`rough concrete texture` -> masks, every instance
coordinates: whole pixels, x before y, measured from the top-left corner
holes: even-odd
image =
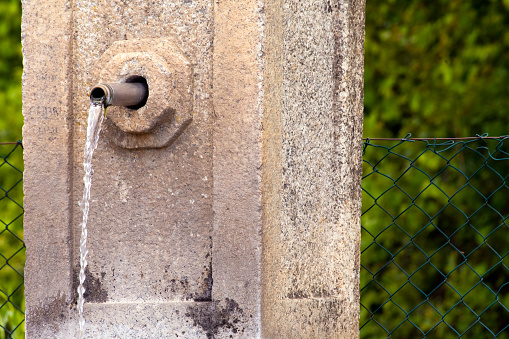
[[[245,333],[244,326],[250,321],[239,307],[237,303],[228,299],[222,301],[196,303],[192,302],[156,303],[145,302],[141,303],[104,303],[100,304],[94,303],[87,305],[84,315],[86,319],[97,319],[92,323],[87,324],[84,338],[137,338],[151,339],[158,338],[182,338],[186,339],[205,338],[229,338],[234,337],[253,338]],[[71,338],[68,333],[73,333],[75,325],[71,320],[50,323],[46,323],[39,327],[37,334],[32,337],[43,338]]]
[[[71,168],[72,164],[71,121],[71,109],[70,104],[72,89],[69,69],[72,59],[69,48],[72,40],[69,28],[72,13],[62,0],[23,1],[23,20],[22,24],[23,36],[24,71],[23,78],[23,111],[25,122],[23,129],[25,170],[24,175],[25,208],[24,225],[24,239],[27,247],[25,273],[26,321],[27,336],[36,338],[38,331],[42,326],[55,328],[60,323],[66,320],[67,310],[70,306],[72,270],[72,219],[71,212],[73,203],[71,199],[72,185]]]
[[[215,8],[214,63],[214,106],[216,117],[214,128],[214,223],[213,272],[214,286],[212,291],[214,299],[230,298],[237,301],[252,318],[249,328],[245,332],[244,338],[256,338],[260,336],[261,258],[262,245],[261,240],[262,223],[261,218],[261,103],[262,97],[261,48],[263,40],[261,21],[262,10],[261,3],[255,0],[243,1],[228,0],[217,2]]]
[[[130,150],[118,147],[103,137],[94,156],[95,174],[93,180],[91,211],[89,219],[89,272],[101,280],[101,289],[94,293],[107,292],[107,298],[103,308],[113,307],[118,303],[135,304],[154,303],[164,310],[175,308],[183,301],[202,303],[211,301],[212,277],[212,153],[212,41],[213,3],[209,1],[181,1],[177,2],[157,1],[103,1],[75,3],[74,14],[74,88],[76,95],[74,102],[74,165],[74,199],[78,201],[82,187],[82,153],[86,122],[88,99],[78,93],[85,94],[98,80],[91,71],[108,48],[121,40],[154,39],[154,44],[161,38],[171,37],[190,63],[193,71],[192,106],[195,113],[191,124],[171,146],[158,149]],[[149,323],[141,321],[126,329],[130,319],[112,311],[112,320],[120,334],[129,337],[143,336]],[[168,335],[165,329],[178,327],[182,322],[180,318],[168,316],[171,325],[161,327],[152,334],[156,337]],[[101,312],[89,312],[87,318],[90,327],[100,329],[103,318]],[[80,213],[75,213],[74,224],[79,225]],[[75,244],[79,241],[79,229],[75,228]],[[74,258],[79,258],[76,244]],[[132,308],[126,307],[124,311],[129,313]],[[139,52],[145,52],[141,45]]]
[[[293,1],[275,0],[267,3],[267,36],[264,86],[265,92],[263,167],[263,204],[264,208],[263,245],[263,302],[262,312],[263,336],[269,338],[358,338],[359,296],[360,197],[362,116],[364,1],[342,0],[320,1]]]
[[[132,149],[115,139],[111,126],[122,126],[124,133],[132,133],[132,145],[140,142],[139,135],[153,136],[164,123],[164,117],[153,126],[128,122],[129,111],[109,117],[94,156],[88,239],[89,248],[85,311],[87,338],[155,338],[166,337],[203,338],[352,338],[358,337],[361,137],[362,122],[363,0],[242,0],[123,1],[119,0],[32,0],[23,2],[24,90],[25,206],[27,338],[69,338],[75,336],[77,328],[76,294],[81,214],[78,204],[82,194],[83,158],[89,89],[101,79],[95,70],[102,69],[107,50],[142,39],[153,39],[154,44],[169,37],[192,69],[192,122],[164,148]],[[120,63],[140,73],[145,50],[140,44],[137,56]]]

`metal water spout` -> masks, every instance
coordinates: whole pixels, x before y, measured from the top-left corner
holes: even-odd
[[[180,41],[174,37],[125,40],[113,42],[100,58],[96,59],[89,75],[99,83],[89,93],[92,104],[104,104],[108,109],[108,117],[105,121],[105,137],[119,147],[128,149],[159,148],[170,146],[190,125],[193,120],[194,112],[195,89],[193,63],[182,49]]]
[[[99,84],[93,87],[90,93],[90,100],[94,103],[103,103],[104,107],[113,106],[121,106],[133,109],[137,109],[144,106],[148,98],[149,93],[148,86],[146,82],[141,81],[139,82],[113,83]]]

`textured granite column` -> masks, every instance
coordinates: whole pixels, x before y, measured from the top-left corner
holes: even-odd
[[[360,233],[363,86],[364,1],[344,0],[315,1],[309,0],[298,1],[270,0],[266,5],[263,123],[263,154],[262,190],[263,224],[262,297],[262,336],[267,338],[358,338],[359,298]]]
[[[83,190],[82,163],[89,89],[105,76],[146,76],[151,94],[156,93],[155,85],[166,82],[173,99],[160,104],[169,109],[159,113],[154,128],[137,126],[146,110],[111,111],[95,153],[88,235],[89,250],[85,308],[86,338],[358,338],[360,207],[364,1],[332,0],[178,0],[131,1],[111,0],[23,0],[25,195],[25,237],[27,248],[26,282],[27,338],[69,338],[77,336],[76,298],[81,212],[78,205]],[[182,107],[191,109],[185,123]],[[166,80],[154,79],[154,74],[163,74]],[[174,70],[185,65],[187,71]]]

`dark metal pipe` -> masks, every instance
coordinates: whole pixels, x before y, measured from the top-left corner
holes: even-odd
[[[145,103],[148,97],[148,86],[144,83],[139,83],[119,83],[99,84],[93,87],[90,93],[90,100],[94,103],[103,103],[105,107],[109,106],[140,107]]]

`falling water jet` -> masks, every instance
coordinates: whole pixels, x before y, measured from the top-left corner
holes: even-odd
[[[90,194],[92,174],[92,161],[93,153],[97,146],[102,123],[104,119],[104,105],[102,101],[92,101],[90,106],[88,118],[87,137],[85,147],[83,164],[85,173],[84,178],[84,186],[83,197],[80,204],[83,214],[83,218],[81,226],[80,251],[80,270],[79,275],[78,298],[79,326],[79,332],[78,339],[83,337],[85,321],[83,314],[84,296],[85,289],[84,285],[85,277],[85,271],[87,264],[86,257],[88,253],[86,244],[87,240],[87,226],[89,207]]]
[[[84,284],[86,277],[85,271],[88,263],[86,258],[88,253],[87,244],[87,226],[92,175],[92,161],[93,153],[97,146],[102,123],[105,115],[105,107],[110,106],[124,106],[134,109],[141,107],[146,103],[148,96],[148,86],[142,77],[135,77],[134,79],[139,82],[125,83],[101,84],[97,85],[91,90],[90,97],[91,103],[88,116],[87,135],[85,147],[83,164],[85,173],[84,178],[84,186],[83,197],[80,204],[83,213],[83,217],[81,226],[80,249],[80,265],[78,295],[79,328],[78,339],[83,338],[84,332],[85,321],[83,313],[85,287]]]

